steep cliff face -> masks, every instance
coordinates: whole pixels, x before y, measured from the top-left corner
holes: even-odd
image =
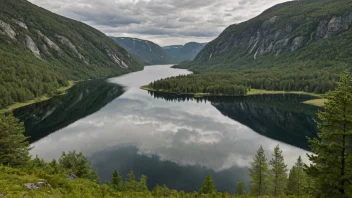
[[[316,58],[313,56],[320,53],[324,50],[321,45],[327,46],[327,43],[331,43],[336,46],[338,44],[332,43],[337,39],[343,39],[352,34],[350,30],[352,26],[352,1],[348,0],[332,1],[334,0],[302,0],[289,2],[277,5],[267,10],[257,17],[243,23],[231,25],[217,38],[206,46],[198,55],[193,63],[193,67],[234,68],[239,68],[243,66],[242,61],[249,62],[258,65],[257,59],[268,57],[273,57],[277,60],[282,57],[299,55],[303,51],[308,51],[318,45],[320,45],[320,51],[315,51],[315,54],[303,58],[308,59]],[[343,49],[341,53],[346,53],[347,49]],[[340,43],[343,46],[348,44]],[[251,66],[249,63],[246,67]]]
[[[138,39],[139,38],[119,37],[111,37],[114,41],[123,47],[129,52],[142,62],[147,65],[164,64],[171,64],[177,62],[169,56],[160,46],[150,41]]]
[[[190,42],[183,45],[179,45],[167,46],[163,47],[164,51],[171,57],[179,62],[185,61],[189,61],[193,60],[204,47],[207,44],[203,43]]]

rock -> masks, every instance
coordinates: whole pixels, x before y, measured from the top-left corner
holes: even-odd
[[[40,52],[34,41],[33,41],[27,34],[24,39],[24,44],[37,58],[41,59],[40,54]]]
[[[16,32],[14,31],[10,25],[1,20],[0,21],[0,28],[3,29],[3,30],[11,39],[16,40],[15,35],[16,37]]]
[[[128,67],[128,65],[123,61],[115,54],[110,51],[111,50],[106,49],[106,51],[109,57],[115,62],[120,66],[118,67],[124,68],[122,69],[127,69]]]
[[[38,35],[44,39],[44,41],[48,47],[49,46],[52,50],[53,49],[57,51],[61,51],[61,50],[57,44],[56,44],[47,37],[44,35],[38,30],[37,31]]]
[[[62,44],[68,47],[71,51],[75,53],[76,56],[86,64],[88,65],[89,64],[83,55],[79,53],[76,47],[77,46],[74,46],[70,40],[65,37],[60,35],[56,35],[56,37],[60,40],[61,44]]]
[[[15,20],[17,19],[12,19],[13,21],[14,22],[21,27],[25,29],[28,29],[27,25],[23,22],[21,21]]]
[[[78,177],[72,173],[68,173],[67,175],[66,173],[67,178],[71,180],[77,179]]]
[[[35,183],[25,183],[24,185],[27,189],[32,190],[36,190],[41,188],[45,186],[51,189],[52,191],[52,188],[50,184],[46,182],[37,182]]]
[[[326,33],[325,38],[328,38],[332,36],[336,35],[344,30],[343,24],[342,22],[342,18],[341,16],[339,17],[333,17],[328,24],[327,31],[327,35]]]
[[[293,42],[292,40],[291,48],[290,48],[292,52],[293,52],[302,47],[304,43],[304,37],[297,37],[295,38],[294,38]]]

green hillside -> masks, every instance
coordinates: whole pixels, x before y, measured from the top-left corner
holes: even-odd
[[[190,69],[202,75],[187,77],[181,77],[158,82],[150,85],[155,89],[171,87],[175,90],[185,90],[190,93],[206,91],[208,93],[225,94],[230,94],[237,91],[239,86],[258,89],[289,91],[302,91],[320,93],[324,93],[335,88],[335,83],[338,79],[338,74],[345,70],[351,70],[352,52],[352,0],[303,0],[288,2],[277,5],[265,11],[257,17],[243,23],[231,25],[222,32],[220,36],[205,46],[193,61],[180,64],[174,67]],[[230,88],[223,91],[222,87]]]
[[[0,109],[15,102],[22,102],[47,94],[52,95],[59,87],[68,85],[68,80],[82,80],[115,76],[143,69],[143,66],[128,54],[128,52],[114,42],[108,37],[99,31],[82,23],[57,15],[30,3],[24,0],[3,0],[0,10]]]

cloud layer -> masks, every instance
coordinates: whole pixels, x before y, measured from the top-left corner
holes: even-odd
[[[185,0],[82,0],[63,0],[59,1],[45,0],[29,0],[33,3],[43,7],[58,14],[84,22],[96,28],[110,36],[122,36],[137,37],[143,39],[151,40],[161,45],[179,44],[183,44],[190,41],[207,42],[215,38],[229,25],[247,20],[259,14],[266,9],[276,4],[287,1],[288,0]]]

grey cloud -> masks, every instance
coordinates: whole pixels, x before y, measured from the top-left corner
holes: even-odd
[[[197,41],[212,40],[222,32],[229,25],[250,19],[266,9],[276,4],[288,0],[274,0],[270,1],[248,0],[204,0],[200,1],[188,0],[106,0],[64,0],[60,1],[42,0],[30,0],[31,2],[57,13],[87,23],[109,35],[118,36],[134,36],[143,39],[152,38],[154,42],[164,45],[173,44],[183,44],[191,39]],[[174,38],[174,40],[168,40],[165,38]]]

